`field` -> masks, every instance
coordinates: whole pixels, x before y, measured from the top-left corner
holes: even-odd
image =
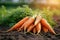
[[[25,34],[23,32],[19,34],[20,35],[20,37],[23,40],[25,39],[25,40],[34,40],[35,39],[35,40],[60,40],[60,10],[59,9],[50,10],[46,8],[43,8],[43,9],[33,9],[29,7],[28,5],[18,6],[18,7],[6,7],[6,6],[0,6],[0,29],[2,31],[1,33],[2,36],[4,33],[3,31],[5,31],[12,27],[14,24],[16,24],[18,21],[27,16],[36,16],[36,15],[39,15],[46,19],[48,22],[53,28],[56,31],[57,34],[56,35],[52,35],[48,32],[47,34],[42,32],[41,34],[38,34],[38,36],[37,35],[31,34],[30,33]],[[14,33],[12,32],[13,35]],[[7,38],[6,40],[8,40]],[[15,35],[17,34],[18,35],[17,33]],[[11,32],[10,33],[11,34]],[[21,35],[21,34],[23,34]],[[32,37],[32,36],[34,36]],[[8,33],[7,34],[8,34]],[[6,35],[6,34],[5,35]],[[8,35],[7,35],[8,36]],[[4,40],[4,39],[3,39]],[[10,39],[9,40],[10,40]]]

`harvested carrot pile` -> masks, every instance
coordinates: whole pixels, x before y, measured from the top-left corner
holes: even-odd
[[[17,23],[11,28],[6,32],[9,32],[15,30],[19,32],[22,31],[27,32],[31,32],[37,34],[38,34],[42,31],[46,33],[49,32],[53,34],[56,34],[52,27],[51,26],[47,21],[46,19],[41,17],[41,16],[32,17],[28,17],[28,16],[24,18]]]

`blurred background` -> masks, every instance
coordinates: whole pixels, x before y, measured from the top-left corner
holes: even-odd
[[[52,8],[55,9],[56,8],[60,9],[60,0],[0,0],[0,5],[11,6],[20,6],[26,4],[30,5],[31,7],[40,8],[46,7],[52,9]]]

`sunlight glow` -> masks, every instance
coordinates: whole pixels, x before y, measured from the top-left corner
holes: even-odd
[[[58,5],[60,3],[59,0],[34,0],[35,3],[39,3],[46,4],[52,5],[50,4],[54,5]]]
[[[53,4],[58,5],[59,3],[59,1],[57,0],[49,0],[49,4]]]

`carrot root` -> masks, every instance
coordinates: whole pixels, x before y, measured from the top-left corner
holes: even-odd
[[[32,25],[28,27],[27,32],[30,32],[34,27],[33,23]]]
[[[36,28],[36,27],[32,29],[34,30],[32,30],[35,35],[36,31]]]
[[[35,19],[31,17],[32,18],[28,18],[30,19],[26,21],[24,26],[24,30],[25,32],[27,28],[32,24],[33,24]]]
[[[46,20],[47,19],[42,18],[41,23],[42,25],[48,29],[51,33],[56,34],[55,32]]]
[[[24,18],[17,23],[11,28],[6,32],[8,32],[13,30],[17,30],[25,21],[29,19],[29,17],[26,17]]]
[[[36,26],[37,34],[41,32],[41,24],[39,22]]]
[[[42,28],[45,33],[49,32],[48,31],[48,29],[47,28],[43,26]]]

